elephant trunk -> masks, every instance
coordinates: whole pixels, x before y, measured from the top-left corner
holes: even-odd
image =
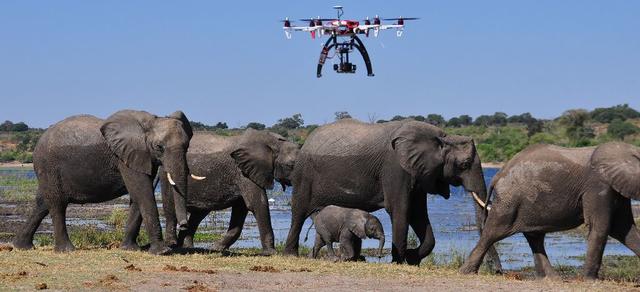
[[[482,167],[480,158],[476,151],[475,157],[471,167],[462,177],[462,182],[465,189],[471,194],[476,213],[476,226],[481,236],[484,226],[490,207],[488,198],[489,198],[487,190]],[[502,269],[499,257],[494,247],[491,247],[487,255],[487,260],[495,271],[501,271]]]
[[[380,234],[377,239],[379,240],[379,246],[378,253],[378,257],[382,257],[383,255],[385,241],[385,237],[384,233],[380,232]]]
[[[172,153],[168,151],[164,155],[163,166],[167,174],[167,179],[173,188],[173,195],[176,217],[178,225],[178,229],[186,229],[187,225],[187,210],[186,210],[188,190],[188,182],[187,182],[189,174],[186,158],[184,151],[176,151]]]

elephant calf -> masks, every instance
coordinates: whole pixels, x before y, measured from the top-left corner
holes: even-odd
[[[527,240],[533,253],[537,276],[556,276],[544,249],[545,233],[572,229],[584,223],[588,226],[588,247],[583,270],[585,278],[596,278],[601,264],[604,249],[608,236],[615,238],[640,256],[640,233],[635,225],[631,208],[630,199],[640,199],[640,148],[624,143],[607,143],[598,147],[576,148],[566,148],[548,145],[536,145],[528,147],[513,158],[493,179],[489,194],[494,190],[496,196],[478,243],[461,269],[461,273],[472,273],[477,271],[488,248],[496,242],[521,231]]]
[[[333,249],[333,242],[339,242],[341,251],[341,260],[357,260],[360,256],[362,239],[369,238],[379,239],[379,254],[381,254],[384,246],[385,237],[382,225],[378,218],[363,210],[339,207],[340,206],[331,205],[324,208],[319,212],[312,215],[312,219],[316,227],[316,238],[311,257],[316,258],[320,249],[326,245],[331,258],[337,258]]]

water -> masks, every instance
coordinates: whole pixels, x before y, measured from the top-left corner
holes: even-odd
[[[446,258],[453,251],[467,255],[475,245],[479,237],[475,224],[474,204],[470,196],[460,188],[452,188],[451,197],[447,200],[440,196],[428,195],[428,209],[436,240],[435,253]],[[545,246],[552,264],[579,266],[583,264],[581,259],[586,253],[586,241],[582,236],[571,233],[553,233],[546,236]],[[517,269],[533,265],[531,251],[524,237],[520,233],[500,241],[497,247],[505,269]],[[270,196],[276,201],[271,204],[271,217],[276,243],[285,242],[290,225],[290,209],[288,205],[291,197],[291,188],[284,193],[276,183],[277,188],[270,192]],[[232,247],[261,247],[257,225],[254,217],[250,213],[247,219],[241,237]],[[203,222],[200,226],[200,232],[224,232],[228,226],[230,211],[212,212]],[[615,240],[609,240],[605,250],[605,255],[634,255],[631,251]],[[384,247],[391,248],[391,223],[388,215],[383,209],[372,213],[379,218],[384,227],[387,240]],[[301,237],[301,245],[312,246],[315,238],[315,231],[312,227],[307,242],[302,242],[312,221],[308,218],[304,225]],[[0,176],[13,175],[34,178],[33,171],[25,170],[0,170]],[[89,224],[105,227],[105,223],[100,220],[91,220],[72,218],[68,218],[70,225]],[[363,241],[363,248],[377,248],[378,240],[368,239]],[[488,183],[499,169],[485,169],[485,177]],[[210,243],[197,243],[201,247],[208,247]],[[6,216],[1,220],[20,220]],[[390,255],[380,261],[386,262],[390,261]],[[379,259],[369,259],[375,261]]]

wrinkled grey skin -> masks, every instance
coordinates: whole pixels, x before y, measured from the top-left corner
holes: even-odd
[[[70,251],[74,248],[68,237],[65,220],[66,206],[71,203],[78,204],[104,202],[129,193],[132,201],[130,212],[141,211],[151,243],[150,252],[156,254],[164,254],[171,250],[163,242],[153,187],[153,180],[160,165],[170,172],[180,193],[187,194],[187,177],[189,173],[186,161],[186,153],[192,133],[189,123],[185,115],[179,111],[167,117],[158,117],[142,111],[122,110],[104,120],[88,115],[70,117],[50,127],[39,140],[34,152],[34,167],[39,183],[36,205],[25,225],[14,241],[14,247],[22,249],[33,248],[33,236],[43,218],[50,213],[54,227],[55,251]],[[122,247],[128,249],[138,249],[135,239],[130,242],[123,242]]]
[[[583,270],[585,278],[596,278],[601,264],[603,252],[608,236],[617,239],[640,257],[640,234],[634,223],[631,207],[630,199],[640,199],[640,148],[622,143],[608,143],[595,148],[568,148],[546,145],[536,145],[528,147],[513,158],[493,179],[491,187],[495,192],[495,198],[480,239],[467,260],[460,270],[461,274],[477,272],[486,249],[499,240],[520,232],[524,234],[533,252],[537,275],[541,277],[552,277],[557,276],[548,259],[544,247],[545,233],[572,229],[584,223],[588,226],[588,247]]]
[[[190,214],[186,230],[180,230],[176,239],[176,221],[173,190],[169,186],[165,175],[160,174],[163,197],[163,203],[166,220],[166,243],[187,247],[193,247],[193,237],[199,224],[211,211],[232,208],[229,228],[223,239],[213,244],[212,249],[218,251],[229,248],[240,236],[248,211],[253,213],[257,222],[264,254],[270,255],[276,253],[266,190],[272,188],[274,179],[282,184],[283,188],[290,183],[288,178],[293,168],[299,149],[298,145],[288,141],[282,136],[264,131],[248,129],[241,135],[228,137],[205,132],[196,132],[191,141],[187,156],[188,166],[193,172],[208,177],[201,181],[188,179],[189,192],[187,203],[187,209]],[[126,237],[137,236],[137,232]]]
[[[320,249],[326,245],[331,259],[337,259],[333,247],[333,242],[339,242],[341,252],[340,259],[344,261],[359,259],[362,245],[362,239],[373,238],[379,240],[379,255],[382,255],[385,239],[383,227],[378,218],[367,212],[357,209],[346,208],[331,205],[324,208],[320,211],[311,215],[316,229],[315,243],[310,257],[317,258]]]
[[[285,255],[298,255],[299,236],[305,219],[313,213],[329,205],[360,209],[370,212],[383,208],[388,212],[392,220],[392,256],[394,262],[417,264],[432,251],[435,241],[427,212],[426,194],[431,193],[449,197],[449,185],[464,186],[467,190],[476,192],[482,199],[486,198],[486,189],[480,161],[471,138],[453,135],[448,136],[440,129],[426,123],[409,120],[376,124],[367,124],[351,119],[346,119],[317,128],[307,139],[299,155],[292,177],[293,188],[292,205],[292,221],[285,249]],[[420,241],[419,249],[407,251],[407,236],[409,224],[413,228]]]

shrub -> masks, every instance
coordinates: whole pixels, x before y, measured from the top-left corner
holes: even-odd
[[[615,119],[609,125],[607,129],[607,133],[618,139],[622,140],[626,136],[634,134],[640,132],[640,128],[628,122],[623,121],[619,119]]]

